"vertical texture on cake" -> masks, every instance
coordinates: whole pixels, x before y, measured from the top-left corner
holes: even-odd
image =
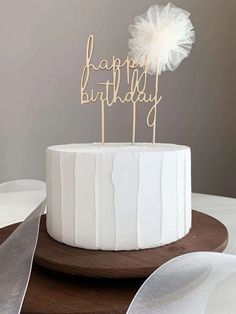
[[[52,151],[47,153],[47,164],[50,166],[47,166],[47,209],[48,207],[47,216],[47,229],[51,231],[55,238],[62,239],[62,227],[61,204],[61,175],[60,166],[61,158],[60,154],[56,151]]]
[[[177,178],[176,183],[177,189],[176,194],[177,192],[177,200],[178,220],[178,238],[179,238],[183,237],[186,231],[186,223],[185,221],[186,217],[185,213],[186,209],[185,198],[185,189],[186,191],[185,184],[185,166],[186,168],[185,161],[185,156],[186,154],[183,150],[176,155],[177,165]],[[184,207],[184,210],[181,209]]]
[[[96,224],[97,217],[95,195],[95,183],[96,159],[96,155],[88,153],[78,154],[76,154],[75,171],[75,236],[75,242],[77,246],[85,247],[93,249],[97,247],[97,240],[96,236],[97,232],[97,222]]]
[[[177,183],[176,176],[177,178],[176,169],[176,154],[170,153],[166,153],[163,158],[162,173],[162,206],[163,204],[162,211],[162,236],[161,243],[169,243],[173,241],[173,239],[177,239],[177,222],[178,206],[177,202],[176,183]]]
[[[98,249],[101,244],[105,250],[109,250],[111,247],[115,247],[116,239],[115,213],[114,194],[114,188],[112,180],[113,160],[113,155],[104,153],[97,155],[96,160],[96,202],[97,224],[99,230],[97,233],[98,240],[97,245]]]
[[[137,209],[138,193],[139,171],[139,156],[137,153],[129,152],[122,152],[116,154],[114,158],[113,168],[112,173],[112,178],[114,185],[115,192],[114,197],[115,210],[116,222],[115,220],[116,228],[116,238],[115,249],[118,250],[138,249],[137,232]]]
[[[66,150],[67,149],[48,149],[46,169],[47,173],[47,201],[48,205],[47,220],[47,229],[50,235],[57,240],[70,245],[90,249],[117,250],[132,250],[155,247],[175,241],[187,234],[191,226],[191,158],[190,149],[186,147],[179,149],[166,149],[162,147],[156,150],[147,151],[140,149],[105,150],[101,149],[90,151],[75,149]]]
[[[186,199],[185,209],[186,217],[186,234],[189,230],[192,222],[192,215],[190,210],[188,209],[191,208],[191,154],[189,149],[186,153],[185,157],[186,159],[185,158],[186,165],[185,163],[186,179],[185,177],[186,183],[186,189],[185,193]]]
[[[62,236],[63,242],[68,244],[73,243],[75,246],[75,188],[74,190],[75,182],[75,154],[71,154],[67,152],[63,153],[65,154],[60,154],[60,166],[61,188],[61,210],[62,230]]]
[[[50,230],[51,235],[52,233],[53,228],[52,225],[52,220],[53,212],[52,208],[53,208],[52,200],[52,196],[51,187],[52,186],[51,179],[51,159],[50,161],[51,155],[51,151],[47,150],[46,153],[46,180],[47,184],[46,185],[47,203],[47,217],[46,221],[47,229]]]
[[[139,166],[140,177],[139,182],[138,209],[138,244],[140,248],[144,248],[150,245],[154,246],[161,243],[162,231],[162,207],[163,209],[162,200],[162,174],[163,154],[160,153],[151,155],[147,153],[143,153],[140,157]]]

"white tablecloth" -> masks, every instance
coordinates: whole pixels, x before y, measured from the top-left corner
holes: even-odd
[[[32,180],[18,180],[14,181],[10,181],[5,183],[0,184],[0,228],[12,224],[22,221],[39,205],[46,196],[46,187],[44,182]]]
[[[236,254],[236,199],[224,197],[192,193],[192,208],[213,216],[224,224],[228,230],[229,236],[229,241],[224,253]]]

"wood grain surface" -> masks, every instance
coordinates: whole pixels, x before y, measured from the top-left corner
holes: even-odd
[[[128,278],[147,277],[156,269],[172,258],[186,253],[200,251],[208,251],[221,252],[227,246],[228,236],[227,230],[224,225],[212,217],[193,210],[193,218],[192,227],[188,235],[181,239],[173,243],[158,248],[132,251],[98,251],[81,249],[68,246],[52,239],[48,234],[46,230],[46,219],[43,215],[41,222],[39,239],[35,256],[35,262],[39,265],[49,269],[80,276],[99,278]]]

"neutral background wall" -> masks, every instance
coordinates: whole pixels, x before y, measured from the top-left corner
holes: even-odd
[[[108,58],[114,55],[123,57],[127,55],[128,27],[134,17],[146,11],[150,5],[156,2],[151,0],[15,0],[0,0],[0,181],[23,178],[35,178],[44,179],[44,151],[48,145],[76,142],[90,142],[99,140],[99,106],[95,104],[80,106],[80,79],[84,58],[86,41],[89,34],[95,33],[95,63],[103,56]],[[196,30],[196,43],[193,48],[191,55],[175,72],[162,74],[160,81],[160,92],[164,97],[158,113],[158,141],[186,144],[192,147],[192,159],[193,191],[231,196],[236,196],[236,98],[235,94],[236,60],[236,0],[175,0],[175,4],[191,12],[191,18]],[[108,141],[130,141],[130,133],[131,105],[117,105],[106,113],[106,132]],[[137,141],[149,141],[151,135],[144,122],[145,106],[139,106]],[[168,3],[159,0],[158,3]]]

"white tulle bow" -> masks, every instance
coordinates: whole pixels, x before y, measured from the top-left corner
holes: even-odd
[[[195,34],[192,23],[189,18],[190,13],[169,3],[166,6],[154,5],[148,9],[148,10],[145,14],[135,18],[135,23],[129,26],[129,30],[132,37],[129,41],[130,52],[129,53],[130,57],[134,59],[136,63],[144,64],[146,57],[149,67],[149,73],[154,74],[158,71],[159,74],[164,71],[169,70],[173,71],[178,67],[182,60],[188,56],[192,47],[192,45],[195,39]]]

